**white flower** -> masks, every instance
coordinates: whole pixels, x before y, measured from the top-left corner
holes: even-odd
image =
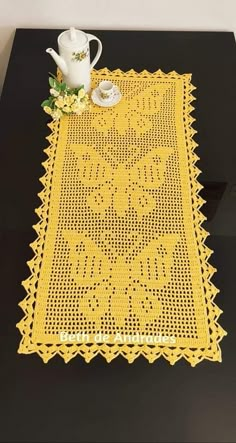
[[[59,92],[57,91],[53,88],[50,89],[50,94],[55,97],[58,97],[59,96]]]

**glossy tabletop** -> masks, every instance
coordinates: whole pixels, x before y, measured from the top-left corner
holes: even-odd
[[[212,281],[221,290],[216,302],[224,312],[219,321],[229,334],[221,343],[223,363],[204,361],[194,368],[182,360],[172,367],[163,358],[150,365],[142,356],[130,365],[120,356],[108,365],[100,355],[87,365],[79,356],[66,365],[60,357],[55,357],[46,366],[36,354],[28,355],[16,354],[21,335],[15,325],[24,315],[17,304],[26,296],[20,282],[29,276],[29,270],[26,263],[33,256],[29,245],[37,236],[31,226],[38,220],[34,210],[41,203],[37,194],[43,188],[38,179],[45,173],[41,164],[46,158],[43,149],[49,144],[45,139],[49,132],[47,115],[42,112],[39,104],[48,95],[47,72],[55,72],[54,61],[44,52],[47,47],[56,47],[56,40],[61,30],[43,30],[17,29],[0,104],[1,198],[1,345],[0,358],[1,388],[0,441],[24,442],[236,442],[236,207],[236,144],[235,139],[236,117],[236,47],[233,33],[191,32],[90,31],[102,40],[104,48],[102,56],[96,67],[101,67],[155,71],[159,68],[165,72],[192,73],[192,82],[197,88],[195,95],[194,127],[198,132],[194,139],[200,144],[197,153],[201,158],[197,165],[203,171],[199,178],[204,187],[201,194],[207,202],[202,209],[207,218],[204,226],[211,234],[206,243],[214,252],[210,261],[218,270]],[[96,50],[95,42],[91,52]]]

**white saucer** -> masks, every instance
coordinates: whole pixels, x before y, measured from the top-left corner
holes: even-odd
[[[91,98],[94,104],[95,104],[102,107],[111,107],[116,105],[121,99],[122,95],[118,87],[116,86],[114,86],[114,93],[113,97],[109,100],[105,100],[101,98],[99,89],[98,87],[93,90],[91,96]]]

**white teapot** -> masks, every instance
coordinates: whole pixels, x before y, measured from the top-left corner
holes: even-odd
[[[70,29],[61,33],[58,38],[59,55],[51,48],[49,48],[45,51],[50,54],[63,74],[63,80],[69,87],[74,88],[84,85],[85,91],[90,92],[90,82],[91,84],[90,72],[101,56],[102,50],[102,43],[98,38],[91,34],[87,34],[72,27]],[[89,42],[95,39],[98,43],[98,50],[96,55],[91,64],[90,63],[90,53]]]

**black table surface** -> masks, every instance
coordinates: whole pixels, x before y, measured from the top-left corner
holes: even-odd
[[[101,67],[155,71],[160,68],[165,72],[192,73],[192,82],[197,87],[194,116],[197,120],[193,125],[198,132],[194,139],[200,144],[197,153],[200,157],[198,167],[203,171],[199,178],[205,187],[202,193],[207,202],[201,210],[209,217],[205,225],[211,234],[206,244],[215,251],[210,262],[219,269],[212,280],[221,291],[216,300],[224,313],[220,318],[220,323],[229,333],[221,343],[223,363],[202,362],[194,368],[182,360],[172,367],[162,358],[151,364],[140,356],[131,366],[120,356],[108,365],[100,355],[87,364],[79,356],[67,364],[59,357],[55,357],[46,366],[36,354],[28,355],[16,354],[21,335],[15,326],[23,314],[17,303],[25,297],[25,291],[19,283],[30,275],[26,262],[33,256],[29,245],[37,236],[31,226],[39,220],[33,210],[41,204],[37,194],[43,188],[38,179],[45,173],[41,163],[47,158],[43,150],[49,143],[44,139],[50,132],[47,126],[48,118],[41,110],[40,103],[48,94],[48,72],[56,72],[53,60],[44,52],[47,47],[55,47],[60,30],[17,29],[0,104],[1,185],[1,343],[0,356],[1,390],[0,441],[20,442],[236,442],[236,217],[236,147],[235,143],[236,71],[236,48],[233,32],[88,31],[101,38],[104,48],[102,56],[96,67]]]

